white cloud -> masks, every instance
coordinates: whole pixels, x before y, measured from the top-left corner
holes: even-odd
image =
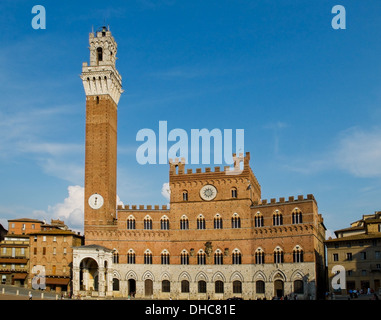
[[[381,128],[373,128],[365,130],[356,127],[348,129],[339,133],[327,150],[320,151],[318,154],[308,155],[305,157],[300,156],[295,159],[289,159],[289,162],[283,164],[284,168],[293,171],[304,174],[312,174],[328,170],[335,170],[340,169],[356,177],[365,178],[374,178],[381,177]]]
[[[24,143],[19,145],[22,147],[23,152],[39,153],[52,155],[53,156],[61,156],[70,153],[75,152],[80,153],[84,150],[84,146],[80,144],[66,143],[56,143],[38,142],[33,143]]]
[[[124,203],[121,201],[119,196],[117,194],[117,206],[120,205],[124,206]]]
[[[47,219],[47,224],[51,221],[48,219],[59,219],[64,221],[70,228],[83,230],[84,210],[84,188],[80,186],[76,185],[77,186],[68,186],[68,195],[62,203],[58,203],[52,206],[48,206],[47,211],[37,211],[37,210],[33,212],[35,216],[40,216],[42,220],[42,218]]]
[[[52,123],[64,115],[72,112],[70,108],[66,108],[66,106],[57,106],[49,108],[33,108],[24,112],[4,112],[0,111],[0,136],[4,137],[0,140],[0,161],[8,162],[17,159],[18,161],[26,159],[34,162],[47,174],[68,181],[72,184],[77,184],[83,181],[83,166],[84,146],[80,143],[49,142],[46,140],[52,140],[57,132],[52,132]]]
[[[170,188],[169,183],[164,183],[162,186],[161,194],[168,200],[166,201],[170,201]]]
[[[381,177],[381,128],[375,128],[368,130],[364,130],[357,128],[352,128],[342,133],[339,142],[337,150],[335,152],[335,161],[339,167],[358,177]]]
[[[83,181],[84,175],[83,165],[79,163],[72,162],[63,158],[55,157],[51,158],[39,158],[37,162],[45,173],[49,175],[53,176],[72,183],[77,183]]]

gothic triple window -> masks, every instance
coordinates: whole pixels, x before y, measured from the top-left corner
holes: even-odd
[[[236,213],[234,213],[233,217],[231,219],[232,228],[241,228],[241,221],[239,215]]]
[[[259,248],[255,251],[255,264],[264,264],[265,262],[265,255],[263,249]]]
[[[303,222],[302,219],[302,212],[297,208],[293,210],[292,215],[292,224],[299,224]]]
[[[218,249],[218,251],[217,249],[214,255],[214,264],[217,265],[222,265],[223,263],[223,255],[222,251]]]
[[[206,228],[205,219],[203,215],[201,214],[200,214],[197,219],[197,229],[204,229]]]
[[[152,219],[151,217],[147,215],[144,219],[144,229],[147,230],[152,230]]]
[[[242,262],[242,256],[238,249],[235,249],[232,254],[232,264],[241,264]]]
[[[258,211],[255,215],[254,219],[255,227],[263,227],[264,225],[264,220],[263,215],[259,212]]]
[[[302,248],[300,246],[296,246],[293,251],[293,262],[296,263],[300,263],[304,261],[303,252]]]
[[[152,264],[152,253],[151,251],[147,249],[144,253],[144,264]]]
[[[135,252],[131,249],[130,249],[127,254],[127,263],[130,264],[135,264],[136,260],[135,259]]]
[[[163,252],[161,254],[161,264],[165,265],[169,265],[170,263],[170,256],[168,251],[167,250],[163,250]]]
[[[184,215],[183,215],[180,220],[180,228],[181,230],[185,230],[189,229],[189,222],[188,218]]]
[[[189,265],[189,253],[185,250],[184,249],[181,253],[180,257],[181,259],[181,264],[184,265]]]
[[[277,210],[276,210],[273,215],[273,224],[274,226],[278,226],[283,225],[283,217],[281,213]]]
[[[161,230],[169,230],[169,220],[167,216],[163,216],[160,221]]]
[[[214,229],[222,229],[223,227],[223,221],[221,216],[219,215],[221,214],[216,214],[216,216],[214,218]]]
[[[127,229],[131,230],[136,228],[135,218],[131,215],[130,215],[127,220]]]
[[[199,250],[199,252],[197,254],[197,264],[200,265],[205,265],[206,263],[206,255],[204,251],[203,250]]]
[[[274,251],[274,262],[275,264],[284,263],[284,255],[283,250],[279,247],[277,247]]]

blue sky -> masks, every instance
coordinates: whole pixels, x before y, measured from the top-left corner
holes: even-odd
[[[85,97],[80,77],[82,62],[89,61],[88,36],[92,29],[108,24],[118,44],[117,67],[123,78],[123,92],[118,109],[118,195],[124,204],[166,204],[167,200],[162,194],[162,185],[168,181],[168,165],[139,165],[136,160],[136,151],[141,143],[135,140],[139,129],[148,128],[158,132],[159,121],[167,121],[169,129],[245,129],[245,151],[251,152],[251,166],[261,185],[263,199],[314,194],[328,230],[344,228],[362,216],[381,209],[381,41],[381,1],[334,0],[309,1],[305,0],[239,1],[152,1],[148,0],[114,1],[10,1],[2,0],[0,6],[2,49],[0,53],[0,178],[0,222],[7,226],[7,219],[29,217],[48,219],[61,217],[73,228],[81,229],[84,157]],[[346,30],[334,30],[331,26],[332,6],[343,4],[346,10]],[[38,3],[46,8],[46,30],[34,30],[31,25],[33,15],[30,10]]]

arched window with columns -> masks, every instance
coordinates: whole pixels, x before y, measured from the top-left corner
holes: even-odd
[[[231,219],[231,224],[233,229],[241,228],[241,221],[240,216],[236,213],[234,213]]]
[[[182,251],[180,256],[181,264],[184,265],[189,265],[189,254],[185,249],[183,250]]]
[[[197,218],[197,229],[202,230],[200,229],[205,229],[206,227],[205,218],[201,213]]]
[[[134,216],[132,215],[130,215],[127,219],[127,229],[130,230],[134,230],[136,227],[136,221]]]
[[[200,249],[197,254],[197,264],[200,265],[205,265],[206,263],[206,255],[204,251],[205,250]]]
[[[165,215],[163,216],[162,216],[160,220],[160,224],[161,230],[169,230],[169,218]]]
[[[276,210],[273,214],[273,224],[274,226],[278,226],[283,225],[283,215],[278,211],[280,210]]]
[[[223,227],[223,221],[221,215],[217,213],[214,218],[214,229],[222,229]]]
[[[242,257],[241,253],[238,249],[234,249],[232,253],[232,264],[241,264],[242,262]]]
[[[301,210],[297,208],[295,208],[292,213],[292,224],[299,224],[303,223],[302,214]]]
[[[180,220],[180,229],[183,230],[188,230],[189,228],[189,221],[187,216],[185,215],[183,215]]]
[[[254,225],[257,229],[259,227],[263,227],[264,225],[264,220],[263,216],[261,212],[257,212],[254,217]]]
[[[161,254],[161,264],[164,265],[169,265],[170,263],[170,256],[168,250],[164,249]]]
[[[264,264],[265,262],[265,254],[262,248],[257,248],[255,252],[255,264]]]
[[[144,219],[144,230],[152,230],[152,219],[148,214]]]
[[[304,254],[302,248],[298,245],[294,247],[293,252],[293,262],[296,263],[300,263],[304,261]]]
[[[130,264],[135,264],[135,253],[133,249],[129,249],[127,253],[127,263]]]
[[[275,264],[284,263],[284,253],[282,249],[278,245],[274,250],[274,262]]]
[[[152,253],[148,248],[144,253],[144,264],[152,264]]]
[[[222,265],[223,263],[223,254],[221,250],[219,249],[217,249],[214,254],[214,264],[217,265]]]

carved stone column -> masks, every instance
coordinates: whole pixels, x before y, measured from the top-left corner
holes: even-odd
[[[99,297],[104,297],[105,295],[105,268],[103,267],[99,267],[98,272],[98,283]]]
[[[76,295],[79,293],[80,289],[80,270],[79,266],[74,266],[73,269],[73,294]]]

